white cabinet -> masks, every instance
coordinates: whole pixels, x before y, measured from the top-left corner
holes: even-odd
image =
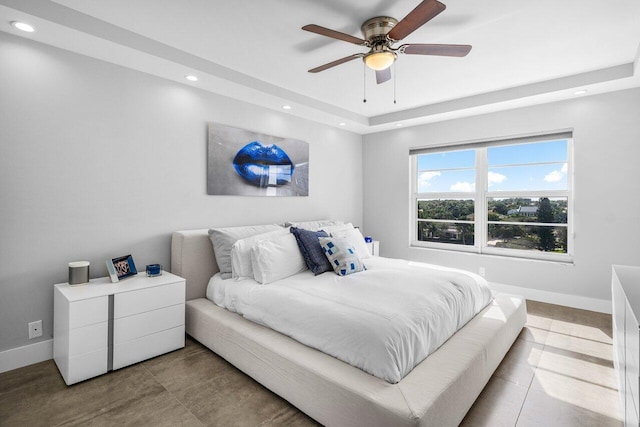
[[[141,274],[114,284],[107,278],[93,279],[85,286],[70,286],[66,283],[54,285],[54,359],[65,381],[68,385],[180,348],[184,347],[185,315],[185,279],[164,271],[161,276],[147,277]]]
[[[614,265],[612,275],[612,308],[614,356],[614,362],[618,383],[622,411],[624,415],[625,425],[637,427],[639,423],[640,373],[640,324],[638,320],[640,313],[640,267],[635,267]]]

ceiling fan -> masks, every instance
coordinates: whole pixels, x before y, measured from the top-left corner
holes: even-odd
[[[310,73],[317,73],[358,58],[362,58],[365,64],[370,68],[376,71],[376,80],[379,85],[391,79],[391,72],[390,67],[397,58],[398,54],[465,57],[473,47],[469,45],[437,44],[404,44],[394,49],[392,45],[403,39],[446,9],[446,5],[436,0],[424,0],[419,5],[400,21],[388,16],[381,16],[368,19],[362,24],[361,29],[364,38],[360,38],[344,33],[313,24],[302,27],[303,30],[366,47],[370,49],[368,53],[357,53],[331,62],[309,70]]]

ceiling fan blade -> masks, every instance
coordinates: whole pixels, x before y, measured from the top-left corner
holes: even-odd
[[[320,72],[333,67],[339,65],[357,58],[361,58],[364,54],[354,54],[334,61],[315,68],[308,70],[308,72],[313,73],[315,73]]]
[[[377,70],[376,73],[376,80],[377,84],[381,84],[390,80],[391,78],[391,67],[389,67],[383,70]]]
[[[311,32],[336,39],[344,41],[358,45],[364,45],[367,43],[363,39],[341,32],[316,25],[310,24],[302,27],[302,31],[303,30]]]
[[[413,10],[392,28],[387,35],[391,39],[396,41],[401,40],[410,34],[443,11],[445,10],[446,6],[442,3],[436,0],[424,0]]]
[[[466,56],[473,47],[469,45],[435,44],[406,44],[399,47],[398,51],[406,54],[429,55],[443,56],[462,57]]]

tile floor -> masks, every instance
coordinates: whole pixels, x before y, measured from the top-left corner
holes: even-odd
[[[69,387],[65,385],[52,360],[0,374],[0,426],[144,426],[313,426],[317,424],[290,404],[264,388],[222,359],[193,340],[187,339],[186,348]],[[603,314],[536,302],[528,301],[528,321],[525,328],[463,421],[463,426],[622,426],[612,361],[611,316]]]
[[[612,333],[612,324],[610,315],[527,300],[527,324],[516,341],[463,421],[462,426],[622,426],[621,413],[613,364]]]

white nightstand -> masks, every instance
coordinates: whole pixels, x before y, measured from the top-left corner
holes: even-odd
[[[142,273],[113,284],[109,278],[93,279],[88,285],[72,286],[66,283],[54,285],[54,359],[65,381],[68,385],[183,347],[185,342],[185,279],[164,271],[161,276],[149,277]]]
[[[381,242],[373,240],[374,241],[367,243],[366,244],[372,256],[379,256],[379,243]]]

